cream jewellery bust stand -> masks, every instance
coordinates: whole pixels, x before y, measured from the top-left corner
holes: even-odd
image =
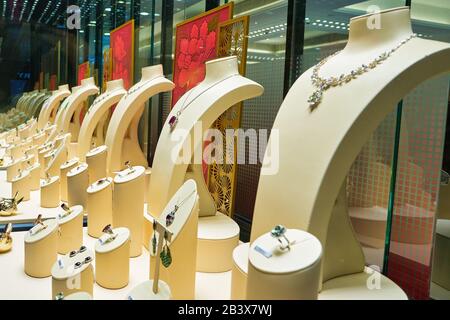
[[[102,122],[101,120],[109,113],[113,106],[117,104],[126,93],[126,91],[123,86],[123,79],[107,82],[107,90],[94,101],[85,117],[80,129],[78,140],[78,156],[83,162],[86,154],[91,148],[94,137],[94,132],[103,132],[103,126],[99,127]],[[95,139],[96,145],[100,144]]]
[[[144,193],[145,178],[144,175],[145,168],[137,165],[136,167],[128,168],[117,174],[114,179],[113,208],[113,212],[112,219],[114,227],[127,227],[131,233],[131,242],[130,257],[136,257],[142,254],[143,237]]]
[[[285,236],[291,243],[290,250],[286,249],[282,250],[279,243],[268,233],[264,234],[253,242],[250,247],[249,256],[247,295],[247,300],[265,300],[269,299],[278,300],[316,300],[318,296],[320,279],[322,247],[318,239],[306,232],[294,229],[287,229]],[[267,257],[260,252],[256,251],[255,248],[260,248],[272,256]]]
[[[331,88],[324,92],[321,103],[311,111],[307,98],[316,90],[311,83],[312,69],[304,73],[292,86],[277,115],[273,129],[279,130],[279,168],[276,174],[268,175],[263,173],[260,178],[253,220],[251,239],[253,241],[277,223],[310,232],[320,240],[324,248],[323,275],[323,287],[319,298],[336,299],[344,296],[349,299],[405,299],[407,295],[395,284],[381,274],[381,290],[368,290],[366,284],[368,275],[364,273],[364,257],[359,243],[355,238],[348,215],[346,203],[345,178],[353,162],[369,137],[403,97],[421,82],[450,70],[450,44],[416,38],[412,38],[379,65],[342,86]],[[400,43],[412,35],[409,7],[403,7],[377,13],[382,24],[380,29],[368,29],[372,15],[366,15],[351,19],[350,24],[349,42],[342,52],[325,63],[319,72],[322,78],[348,73],[353,69],[396,47]],[[299,182],[306,187],[299,189]],[[278,190],[283,190],[282,198]],[[334,289],[327,293],[327,288]]]
[[[46,208],[55,208],[59,206],[60,200],[60,179],[58,176],[54,176],[47,179],[43,180],[41,184],[40,203],[41,207]]]
[[[47,101],[46,105],[42,108],[40,114],[38,118],[38,124],[37,129],[43,129],[47,125],[50,120],[51,123],[51,116],[54,112],[59,106],[61,102],[71,94],[70,90],[68,85],[63,85],[58,87],[58,90],[54,91],[51,97]]]
[[[74,168],[79,164],[78,158],[72,158],[61,165],[60,170],[60,175],[59,173],[60,179],[60,193],[61,201],[68,202],[67,181],[67,173]]]
[[[107,176],[106,164],[107,158],[107,148],[105,145],[95,148],[88,152],[85,156],[86,162],[89,168],[89,183],[91,184],[98,180]]]
[[[172,225],[166,228],[172,232],[172,238],[169,246],[173,260],[171,264],[167,269],[160,265],[160,279],[164,281],[171,288],[172,298],[177,299],[186,300],[195,299],[195,285],[197,253],[197,238],[199,203],[197,190],[195,181],[191,179],[185,182],[172,198],[167,205],[158,219],[159,222],[165,225],[167,215],[178,205],[179,207],[175,214],[175,218]],[[150,245],[150,278],[152,279],[155,268],[156,258],[152,251],[152,245]],[[156,233],[156,240],[160,235]]]
[[[65,296],[79,292],[88,292],[92,297],[95,279],[94,278],[94,269],[92,263],[94,260],[94,254],[92,250],[84,247],[86,251],[80,252],[79,248],[74,249],[75,255],[70,258],[70,253],[55,261],[51,269],[52,281],[52,294],[53,300],[60,292]],[[79,268],[75,267],[76,263],[80,263]],[[87,257],[90,257],[90,261],[85,262]]]
[[[83,245],[83,207],[78,205],[70,208],[71,212],[70,213],[66,212],[61,208],[60,213],[58,216],[59,231],[58,236],[58,254],[65,254]]]
[[[69,159],[77,155],[77,150],[79,131],[81,126],[80,119],[81,111],[82,113],[86,100],[91,96],[98,93],[99,91],[95,84],[94,78],[89,78],[81,81],[82,87],[72,98],[70,102],[65,109],[64,115],[63,115],[59,129],[66,133],[71,133],[72,137],[71,143],[69,147]]]
[[[31,179],[30,172],[27,170],[23,170],[25,171],[20,170],[18,175],[11,181],[12,187],[12,195],[16,195],[16,191],[18,194],[18,198],[23,197],[23,201],[27,201],[30,200],[30,177]]]
[[[24,265],[25,273],[32,277],[41,278],[51,276],[51,269],[53,264],[57,258],[57,235],[58,225],[56,219],[52,219],[42,222],[46,226],[43,230],[41,225],[36,225],[25,234],[25,256]]]
[[[86,211],[87,205],[87,189],[89,184],[88,173],[88,164],[82,163],[74,168],[70,170],[67,174],[68,205],[71,207],[75,205],[81,205]]]
[[[95,243],[96,265],[96,283],[103,287],[110,289],[117,289],[122,288],[128,285],[129,281],[130,231],[126,228],[116,228],[112,230],[115,235],[114,241],[106,242],[111,235],[104,235]]]
[[[105,178],[92,183],[87,189],[87,206],[88,204],[87,212],[89,213],[88,220],[88,233],[91,237],[98,238],[103,234],[103,228],[109,224],[112,224],[112,211],[113,213],[112,205],[113,199],[112,178]]]
[[[62,140],[61,144],[53,151],[54,156],[52,156],[48,163],[48,165],[46,165],[46,173],[50,174],[51,175],[57,175],[60,173],[60,169],[61,165],[67,161],[69,156],[68,153],[68,147],[70,143],[70,134],[66,134],[62,139]]]
[[[153,216],[159,216],[169,200],[187,178],[188,164],[176,164],[172,158],[172,154],[180,154],[184,143],[189,137],[193,137],[194,128],[197,123],[202,123],[201,135],[212,126],[214,121],[230,107],[241,101],[259,96],[264,92],[262,86],[238,74],[237,57],[227,57],[206,62],[206,76],[204,81],[183,96],[171,111],[161,133],[155,153],[148,195],[148,213]],[[196,181],[200,199],[200,215],[198,232],[199,236],[197,258],[197,271],[214,272],[229,271],[232,266],[232,251],[239,243],[239,227],[232,219],[220,213],[217,213],[214,201],[204,185],[205,181],[199,172],[200,164],[191,166],[193,170],[192,175]],[[172,135],[168,121],[181,109],[190,104],[181,114],[175,129],[183,129],[185,133],[179,132],[176,140]],[[151,224],[146,218],[144,244],[148,245],[151,234]],[[196,145],[192,146],[191,151],[202,147],[202,141],[195,141]]]
[[[124,162],[129,161],[134,165],[148,166],[147,160],[140,147],[138,139],[138,127],[141,116],[144,111],[144,105],[151,97],[163,92],[167,92],[173,90],[174,86],[172,82],[165,78],[163,74],[162,65],[156,65],[143,68],[141,81],[131,88],[128,93],[121,99],[114,112],[111,118],[106,135],[105,143],[108,148],[108,156],[107,165],[109,174],[110,172],[121,170]]]

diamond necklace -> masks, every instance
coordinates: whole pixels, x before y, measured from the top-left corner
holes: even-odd
[[[171,116],[169,120],[170,132],[172,132],[176,126],[178,122],[179,118],[184,111],[190,105],[200,96],[212,88],[228,79],[238,75],[240,74],[236,73],[222,79],[216,82],[207,88],[202,91],[198,94],[187,104],[186,103],[189,98],[194,90],[194,89],[190,90],[190,91],[186,96],[184,99],[182,106],[179,111],[177,111],[175,115]]]
[[[389,57],[393,53],[398,49],[409,41],[417,36],[416,34],[411,34],[410,36],[403,40],[393,48],[384,52],[367,64],[363,64],[355,69],[351,70],[351,72],[346,74],[342,74],[338,77],[332,76],[328,78],[323,78],[319,76],[320,69],[328,60],[341,52],[341,50],[327,57],[321,61],[313,68],[313,72],[311,76],[311,80],[313,85],[316,89],[308,99],[309,106],[311,110],[316,108],[322,101],[323,92],[327,91],[329,88],[339,86],[349,82],[361,75],[376,67]]]
[[[139,90],[146,85],[152,81],[153,81],[159,78],[164,78],[164,75],[159,75],[155,77],[147,80],[143,83],[140,85],[136,84],[136,85],[129,89],[129,91],[125,94],[124,99],[125,99],[129,98],[127,97]]]

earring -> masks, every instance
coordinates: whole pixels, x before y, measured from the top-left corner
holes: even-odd
[[[164,237],[164,245],[163,249],[160,254],[161,261],[163,266],[166,268],[167,268],[171,265],[172,261],[171,253],[170,250],[167,239],[167,232],[165,232]]]

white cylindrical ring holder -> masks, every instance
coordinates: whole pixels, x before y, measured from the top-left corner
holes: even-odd
[[[71,207],[77,205],[82,205],[86,212],[87,204],[87,199],[88,177],[88,168],[87,164],[83,163],[78,166],[74,168],[67,173],[68,198],[68,205]]]
[[[19,172],[19,168],[20,170],[22,167],[22,162],[19,158],[18,160],[14,160],[14,162],[9,164],[7,167],[6,172],[7,170],[7,182],[12,182],[12,180],[16,177]]]
[[[116,228],[112,230],[116,234],[116,238],[112,241],[107,243],[103,242],[111,235],[104,235],[97,241],[95,246],[96,262],[96,283],[103,287],[110,289],[118,289],[127,286],[129,282],[129,268],[130,246],[130,231],[126,228]]]
[[[249,256],[247,290],[247,299],[252,300],[316,300],[318,296],[320,279],[321,267],[322,247],[320,241],[312,235],[306,232],[295,229],[287,229],[286,236],[291,243],[291,249],[280,250],[280,245],[277,240],[267,233],[258,238],[250,245]],[[267,257],[255,249],[257,247],[272,255]]]
[[[17,191],[18,195],[18,199],[19,198],[23,197],[23,201],[27,201],[30,200],[30,177],[31,179],[30,173],[27,169],[26,171],[22,171],[20,176],[16,176],[12,181],[12,195],[14,196]]]
[[[231,300],[245,300],[246,296],[248,267],[248,261],[249,243],[242,243],[234,249],[233,254],[233,262],[231,284]]]
[[[38,225],[34,227],[25,235],[25,250],[24,267],[25,273],[32,277],[41,278],[50,276],[52,266],[57,258],[57,233],[58,227],[56,219],[52,219],[44,222],[47,227],[39,232],[32,233],[42,227]]]
[[[22,158],[24,156],[23,149],[20,143],[19,144],[11,146],[10,149],[10,154],[12,158],[17,159]]]
[[[46,163],[44,158],[46,154],[47,154],[54,149],[49,147],[45,147],[38,151],[38,160],[40,164],[41,170],[41,178],[45,178],[46,174],[45,175],[46,169]]]
[[[150,182],[152,169],[151,168],[147,168],[145,171],[145,185],[146,187],[144,197],[144,202],[147,203],[148,201],[148,193]]]
[[[60,202],[60,180],[58,176],[53,176],[48,180],[44,180],[41,184],[41,190],[40,195],[41,207],[46,208],[55,208],[59,206]]]
[[[113,210],[113,227],[125,227],[130,230],[131,236],[130,257],[136,257],[142,254],[143,227],[144,215],[144,194],[145,184],[144,167],[136,166],[131,169],[133,170],[127,169],[116,175],[114,179]]]
[[[31,191],[35,191],[40,189],[40,164],[37,162],[30,167],[28,167],[28,169],[30,172],[30,189]]]
[[[67,173],[74,168],[79,165],[79,160],[78,158],[74,158],[72,159],[67,161],[61,165],[60,170],[60,193],[61,201],[67,202],[68,201],[67,182]]]
[[[158,293],[155,294],[153,291],[153,280],[149,280],[142,283],[132,289],[132,291],[128,294],[127,298],[130,300],[171,300],[172,297],[170,288],[167,283],[159,279],[158,286]]]
[[[46,173],[50,174],[51,176],[55,176],[59,174],[60,174],[60,169],[61,165],[67,161],[68,156],[67,152],[67,148],[66,146],[62,146],[58,149],[54,149],[56,150],[52,152],[54,156],[50,158],[48,162],[46,160]]]
[[[87,250],[81,253],[77,252],[73,258],[68,254],[60,258],[60,263],[56,262],[53,265],[51,269],[52,281],[52,296],[54,300],[57,294],[61,293],[65,296],[69,296],[71,294],[79,292],[86,292],[93,296],[93,289],[95,280],[94,275],[94,270],[92,263],[94,260],[94,253],[89,249],[85,249]],[[93,260],[85,265],[83,262],[88,255]],[[81,266],[79,268],[75,268],[76,262],[82,262]]]
[[[88,164],[89,172],[89,183],[91,184],[95,182],[100,179],[107,177],[107,172],[106,168],[107,164],[107,147],[104,145],[93,149],[86,154],[86,163]]]
[[[112,178],[103,178],[103,179],[96,181],[87,188],[87,202],[88,206],[87,210],[88,214],[88,233],[91,237],[98,238],[103,234],[102,230],[109,224],[112,224],[112,205],[113,199]],[[103,181],[102,184],[98,182]]]
[[[29,154],[29,155],[22,158],[22,170],[26,170],[29,166],[34,164],[37,161],[34,161],[34,156],[33,154]]]
[[[35,146],[39,146],[46,142],[46,135],[44,131],[33,136],[33,143]]]
[[[59,222],[58,253],[65,254],[80,247],[83,243],[83,207],[78,205],[70,208],[73,211],[66,216],[61,218],[60,215]]]

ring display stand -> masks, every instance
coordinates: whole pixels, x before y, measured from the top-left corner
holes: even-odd
[[[14,145],[9,148],[9,152],[12,158],[19,159],[23,157],[24,155],[23,149],[20,143],[15,145]]]
[[[59,106],[62,101],[71,94],[70,90],[68,85],[62,85],[58,87],[58,90],[54,91],[52,95],[48,100],[45,106],[42,108],[38,118],[37,129],[43,129],[47,125],[50,120],[51,123],[51,116],[53,113]]]
[[[83,207],[78,205],[70,208],[72,212],[62,218],[60,213],[59,217],[58,250],[58,254],[65,254],[76,248],[80,247],[83,243]],[[65,211],[61,209],[61,211]]]
[[[88,214],[88,233],[91,237],[98,238],[103,234],[103,228],[107,225],[112,223],[113,201],[112,178],[106,178],[100,185],[97,180],[87,188],[87,202],[88,206],[87,210]]]
[[[26,233],[24,241],[25,241],[25,248],[24,269],[26,274],[32,277],[41,278],[47,277],[51,275],[51,269],[53,264],[57,258],[57,232],[58,228],[57,221],[54,219],[43,221],[46,228],[36,233],[33,231],[40,229],[40,225],[35,226]]]
[[[264,300],[268,299],[277,300],[316,300],[318,297],[320,282],[322,247],[318,239],[306,232],[289,228],[286,232],[286,237],[291,242],[290,249],[280,250],[280,244],[268,233],[263,235],[257,239],[250,245],[249,256],[247,290],[247,294],[246,298],[250,300]],[[255,250],[256,245],[272,255],[268,258]]]
[[[43,180],[41,184],[40,201],[41,207],[46,208],[55,208],[59,206],[60,202],[60,179],[58,176],[54,176],[49,179]]]
[[[36,191],[40,189],[40,164],[38,163],[34,163],[33,165],[28,167],[27,169],[30,173],[30,190],[32,191]]]
[[[120,79],[107,82],[107,90],[94,101],[85,117],[80,129],[78,140],[78,157],[83,161],[85,161],[84,157],[89,151],[93,141],[96,145],[100,145],[104,143],[103,133],[105,130],[104,125],[105,127],[104,119],[112,109],[126,93],[126,91],[123,86],[123,80]]]
[[[7,182],[12,182],[12,181],[17,175],[22,167],[22,160],[18,159],[19,160],[12,160],[14,161],[3,167],[6,167],[7,175]]]
[[[68,160],[68,149],[67,145],[69,144],[70,139],[70,135],[67,135],[63,138],[64,140],[60,145],[55,148],[54,153],[54,157],[51,158],[46,167],[46,172],[51,175],[56,175],[60,174],[60,166]]]
[[[86,292],[75,292],[77,293],[70,294],[62,300],[93,300],[92,295]]]
[[[53,148],[49,145],[41,148],[38,148],[38,162],[40,163],[41,171],[41,178],[45,178],[46,174],[46,165],[44,156],[53,150]]]
[[[39,146],[45,143],[47,136],[45,132],[43,131],[33,136],[33,145],[35,146]]]
[[[127,286],[129,282],[130,236],[130,231],[126,228],[117,228],[112,230],[116,237],[111,242],[105,243],[106,239],[111,235],[104,235],[97,241],[95,246],[96,262],[96,283],[103,287],[110,289],[118,289]]]
[[[88,164],[82,163],[74,168],[70,170],[67,174],[68,201],[69,207],[80,205],[86,210],[87,206],[87,189],[89,184],[88,173]]]
[[[67,181],[67,173],[79,165],[79,159],[77,158],[72,158],[61,165],[60,170],[60,193],[61,201],[68,202]]]
[[[82,87],[83,86],[76,86],[71,88],[71,94],[63,101],[58,109],[57,109],[54,121],[54,125],[57,126],[52,130],[52,135],[48,136],[51,140],[55,138],[51,136],[56,135],[62,132],[63,132],[61,127],[62,125],[62,121],[66,110],[68,106],[75,97],[78,96],[78,91],[80,91]]]
[[[89,183],[91,184],[98,180],[107,176],[106,164],[107,158],[107,146],[100,146],[89,151],[85,156],[88,166],[89,176]]]
[[[13,195],[17,193],[18,193],[19,197],[23,197],[23,201],[27,201],[30,200],[30,186],[31,178],[30,173],[28,170],[24,170],[26,171],[23,171],[11,181],[12,187],[12,193]]]
[[[175,218],[172,225],[166,228],[172,232],[172,236],[169,247],[173,258],[171,265],[167,268],[160,266],[160,272],[159,277],[171,288],[172,298],[179,300],[187,300],[195,298],[195,286],[197,251],[197,240],[198,218],[199,204],[196,184],[194,180],[187,180],[176,193],[169,202],[158,219],[158,223],[165,224],[166,216],[174,209],[176,205],[179,207],[175,214]],[[150,279],[155,268],[156,256],[151,252],[152,248],[150,248]],[[186,199],[182,205],[179,203]],[[157,239],[160,234],[155,234]]]
[[[145,179],[144,173],[145,169],[139,165],[130,169],[128,168],[122,171],[115,176],[114,181],[113,210],[112,220],[114,227],[125,227],[129,229],[131,234],[131,242],[130,257],[136,257],[142,254],[143,232],[144,197]]]
[[[107,168],[109,173],[116,171],[121,170],[124,162],[129,161],[134,165],[139,165],[144,167],[148,167],[147,160],[140,147],[138,136],[138,129],[140,118],[144,111],[144,105],[151,97],[163,92],[167,92],[173,90],[174,86],[172,82],[165,78],[163,74],[162,65],[156,65],[143,68],[141,81],[131,88],[130,92],[134,91],[133,93],[129,93],[121,99],[112,115],[108,128],[105,140],[105,144],[108,148]]]
[[[242,243],[234,249],[233,254],[233,262],[231,281],[231,300],[246,300],[247,285],[248,261],[249,243]]]
[[[145,173],[145,187],[144,202],[147,203],[148,203],[148,193],[151,175],[152,169],[150,168],[146,168]]]
[[[217,212],[214,201],[207,189],[201,170],[201,163],[191,165],[192,173],[188,173],[188,164],[184,162],[180,164],[173,160],[173,154],[183,154],[183,158],[193,158],[195,151],[203,148],[203,144],[199,140],[191,148],[191,155],[185,155],[182,148],[193,135],[194,130],[201,131],[197,134],[204,134],[222,114],[232,106],[242,101],[262,95],[263,87],[255,82],[239,75],[237,57],[227,57],[206,62],[206,73],[205,80],[181,97],[169,115],[160,135],[152,167],[152,172],[148,194],[148,213],[154,217],[158,217],[165,205],[185,180],[191,176],[195,179],[200,197],[200,205],[198,234],[197,271],[222,272],[231,270],[232,264],[232,250],[238,245],[239,237],[239,227],[234,220]],[[146,218],[145,223],[145,235],[144,245],[148,245],[149,238],[151,233],[151,224]],[[172,131],[169,122],[174,117],[178,118],[175,129],[178,138],[173,140]],[[211,258],[212,256],[221,258],[219,262]],[[179,110],[183,110],[181,115],[177,116]],[[202,123],[202,128],[195,127]]]
[[[61,292],[65,297],[78,292],[85,292],[93,296],[93,289],[95,280],[94,275],[94,269],[92,263],[94,260],[94,254],[92,250],[86,249],[87,250],[81,253],[77,252],[75,256],[71,258],[69,254],[64,256],[54,263],[51,269],[52,281],[52,294],[53,300]],[[75,268],[75,264],[78,262],[84,262],[86,257],[91,257],[91,262],[82,264],[79,268]]]

